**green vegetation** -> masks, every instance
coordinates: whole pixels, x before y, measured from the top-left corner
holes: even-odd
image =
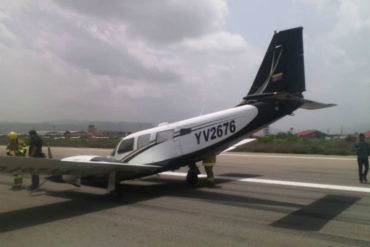
[[[233,151],[246,152],[283,153],[302,154],[313,154],[336,155],[354,155],[355,153],[352,148],[357,139],[353,136],[348,136],[343,139],[326,139],[304,138],[289,134],[280,133],[274,136],[272,135],[258,138],[257,141],[243,145]],[[105,148],[114,148],[120,140],[120,138],[101,139],[97,138],[79,138],[63,139],[43,138],[45,146],[76,147]],[[7,145],[7,137],[3,135],[0,139],[0,145]],[[23,136],[22,138],[28,145],[28,136]]]
[[[312,154],[335,155],[354,155],[355,153],[352,148],[357,139],[353,136],[348,136],[343,139],[327,139],[305,138],[289,135],[283,136],[279,135],[274,136],[270,136],[262,137],[258,138],[257,141],[249,143],[238,148],[234,151],[239,151],[273,153],[282,153],[305,154]]]

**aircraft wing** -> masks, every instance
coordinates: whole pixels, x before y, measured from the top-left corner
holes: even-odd
[[[19,173],[24,174],[57,175],[74,175],[79,177],[92,176],[106,176],[113,172],[124,176],[130,177],[136,174],[148,174],[153,173],[159,168],[158,166],[144,165],[135,165],[121,162],[117,160],[104,157],[94,156],[74,156],[60,160],[54,159],[32,158],[18,157],[4,156],[0,156],[0,173],[4,173],[15,174]]]

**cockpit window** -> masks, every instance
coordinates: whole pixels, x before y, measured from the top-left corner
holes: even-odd
[[[121,142],[121,144],[119,145],[118,152],[116,153],[120,154],[128,152],[133,150],[134,142],[134,138],[129,138],[131,139],[127,139]]]

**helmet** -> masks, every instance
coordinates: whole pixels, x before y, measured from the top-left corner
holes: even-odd
[[[17,133],[13,131],[11,131],[10,133],[9,131],[8,138],[9,140],[13,140],[17,139]]]

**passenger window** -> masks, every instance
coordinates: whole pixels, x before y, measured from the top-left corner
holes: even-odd
[[[128,152],[133,150],[134,138],[129,138],[131,139],[127,139],[123,141],[122,141],[118,149],[118,154],[120,154]]]
[[[174,130],[166,130],[164,131],[158,132],[156,138],[156,142],[159,143],[164,142],[172,138],[173,136]]]
[[[150,134],[146,134],[146,135],[139,136],[137,140],[137,148],[139,149],[146,146],[150,143]]]

